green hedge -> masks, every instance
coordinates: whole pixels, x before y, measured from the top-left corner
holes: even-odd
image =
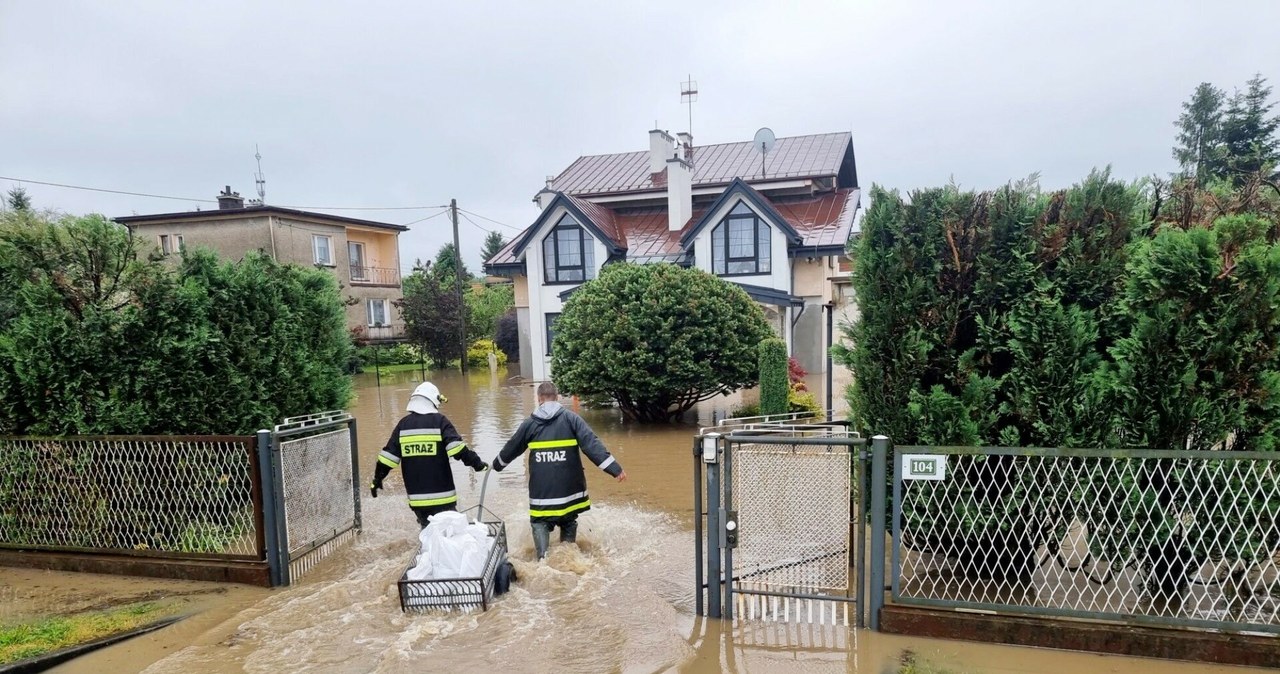
[[[351,380],[345,371],[352,356],[339,287],[330,272],[281,264],[255,253],[236,263],[222,262],[210,253],[192,252],[175,267],[158,260],[138,259],[136,243],[126,229],[97,215],[31,224],[0,223],[0,348],[0,435],[179,434],[246,434],[279,422],[282,417],[344,407],[351,397]]]

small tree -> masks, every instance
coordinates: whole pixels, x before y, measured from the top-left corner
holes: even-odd
[[[1221,156],[1222,109],[1226,94],[1208,82],[1199,84],[1190,100],[1181,104],[1184,111],[1177,121],[1178,133],[1178,143],[1173,150],[1173,157],[1179,161],[1183,174],[1199,184],[1204,184],[1214,173]]]
[[[405,322],[407,336],[432,360],[434,367],[446,367],[450,361],[462,358],[465,352],[460,332],[463,313],[468,308],[459,299],[452,285],[452,276],[446,284],[429,271],[417,270],[403,280],[404,297],[396,302]]]
[[[31,210],[32,204],[31,200],[25,189],[21,187],[13,187],[8,191],[6,201],[8,208],[14,211],[22,212]]]
[[[789,411],[789,384],[787,355],[785,342],[777,337],[761,341],[758,348],[759,358],[760,412],[763,416],[783,415]]]
[[[487,235],[484,241],[482,249],[482,259],[486,262],[493,258],[507,243],[502,234],[496,231],[490,231]]]
[[[509,361],[519,361],[520,351],[518,317],[515,310],[511,309],[497,320],[496,324],[494,340],[497,346],[507,357]]]
[[[1275,104],[1269,101],[1272,89],[1266,85],[1266,79],[1259,74],[1248,81],[1248,89],[1244,92],[1236,92],[1230,100],[1222,122],[1222,136],[1225,154],[1225,170],[1222,176],[1231,180],[1237,186],[1243,185],[1249,176],[1260,171],[1273,171],[1280,160],[1280,139],[1277,135],[1277,130],[1280,126],[1280,117],[1272,115],[1271,111]]]
[[[702,271],[669,264],[638,265],[622,263],[606,266],[597,279],[585,283],[571,296],[557,322],[552,361],[555,382],[568,394],[610,396],[631,420],[662,421],[675,419],[698,402],[755,384],[758,372],[757,344],[771,334],[760,309],[741,288]]]
[[[431,274],[442,283],[448,283],[452,288],[455,281],[455,271],[458,266],[458,261],[455,255],[455,248],[452,243],[446,243],[440,250],[430,268]],[[471,282],[472,276],[464,261],[462,265],[462,280],[464,285]]]
[[[472,341],[480,339],[492,339],[495,334],[498,318],[514,308],[514,287],[510,284],[502,284],[475,288],[467,287],[464,298],[468,308],[467,325],[468,339]]]

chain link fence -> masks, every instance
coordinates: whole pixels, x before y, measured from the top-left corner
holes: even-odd
[[[1280,633],[1280,459],[1268,453],[1222,452],[922,448],[899,447],[894,467],[892,593],[894,603]]]
[[[732,615],[738,619],[821,624],[849,624],[848,598],[857,591],[850,583],[851,521],[856,517],[853,496],[856,447],[845,441],[804,444],[802,439],[764,436],[751,439],[728,438],[726,474],[730,487],[725,505],[736,513],[737,540],[730,558],[736,604]]]
[[[271,474],[280,476],[274,490],[279,494],[275,529],[280,539],[277,564],[281,572],[280,582],[287,584],[308,572],[320,561],[352,539],[360,524],[358,488],[358,460],[355,442],[354,419],[344,412],[337,411],[287,419],[272,432]]]
[[[97,438],[0,438],[0,546],[28,550],[166,554],[177,556],[262,559],[264,554],[258,534],[261,509],[255,497],[256,466],[253,438],[229,436],[116,436]]]

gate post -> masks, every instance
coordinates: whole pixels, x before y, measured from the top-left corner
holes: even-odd
[[[707,587],[708,613],[711,618],[722,618],[721,593],[722,574],[721,568],[720,527],[719,511],[721,507],[720,467],[718,460],[720,435],[713,433],[703,438],[703,449],[707,475],[706,485],[707,493],[707,539],[706,543],[707,559]]]
[[[352,480],[354,515],[354,526],[357,532],[361,531],[362,527],[361,496],[362,488],[360,482],[358,440],[357,431],[357,420],[351,416],[349,423]]]
[[[279,574],[280,584],[286,586],[291,583],[290,572],[290,549],[287,525],[287,507],[285,501],[283,474],[283,467],[281,462],[280,439],[277,434],[272,433],[270,438],[268,455],[269,475],[273,485],[276,538],[277,566]]]
[[[869,627],[874,631],[879,631],[880,623],[880,611],[884,604],[885,578],[885,560],[887,455],[890,443],[889,437],[878,435],[872,438],[871,500],[869,509],[871,517],[871,545],[869,603]]]
[[[257,431],[257,457],[259,464],[259,476],[262,498],[264,535],[266,560],[268,564],[270,585],[274,587],[282,585],[279,560],[279,540],[277,528],[275,487],[273,463],[271,459],[271,432],[265,429]]]
[[[702,537],[703,533],[702,516],[702,455],[701,448],[702,438],[696,436],[693,442],[693,487],[694,517],[695,571],[695,597],[696,615],[702,616],[704,609],[704,590],[703,557],[704,551]]]

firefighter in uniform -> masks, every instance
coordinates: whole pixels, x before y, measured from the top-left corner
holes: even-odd
[[[457,510],[457,495],[449,459],[457,459],[477,472],[485,471],[488,467],[478,454],[469,448],[448,418],[439,412],[439,406],[447,400],[433,383],[424,382],[415,389],[407,405],[408,414],[397,423],[380,455],[371,486],[371,495],[376,498],[385,478],[392,468],[400,467],[410,506],[421,526],[426,527],[429,517],[443,511]]]
[[[576,542],[577,516],[590,508],[581,454],[585,454],[598,467],[620,482],[626,480],[627,475],[583,419],[560,405],[556,388],[551,382],[543,382],[537,389],[538,407],[530,418],[524,421],[493,462],[493,468],[500,472],[527,450],[530,452],[529,469],[530,515],[537,558],[544,559],[548,548],[551,530],[559,526],[561,542]]]

